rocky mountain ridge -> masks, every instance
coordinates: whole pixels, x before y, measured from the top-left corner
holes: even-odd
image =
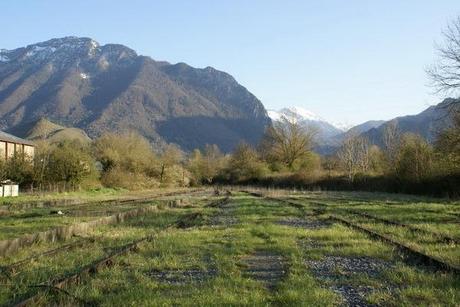
[[[184,63],[173,64],[155,61],[149,57],[137,55],[135,51],[123,45],[111,44],[101,45],[91,38],[65,37],[35,44],[12,50],[1,50],[0,55],[0,128],[18,134],[25,135],[24,127],[43,117],[66,126],[83,129],[91,138],[106,132],[137,131],[155,144],[176,143],[185,150],[202,147],[206,144],[217,144],[225,151],[230,151],[240,141],[254,144],[258,142],[270,120],[261,102],[230,75],[210,67],[202,69],[194,68]]]

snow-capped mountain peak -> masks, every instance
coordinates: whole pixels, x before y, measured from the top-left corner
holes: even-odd
[[[309,110],[296,106],[291,107],[287,107],[282,109],[278,111],[272,110],[268,110],[268,116],[274,121],[279,121],[284,118],[293,121],[314,121],[327,122],[322,118]]]
[[[9,62],[22,63],[35,63],[39,64],[46,61],[66,65],[73,63],[78,59],[84,58],[89,61],[96,58],[100,59],[102,55],[108,61],[124,61],[138,57],[135,51],[122,45],[113,44],[109,44],[101,46],[98,42],[90,38],[69,36],[68,37],[53,39],[47,41],[34,44],[12,50],[0,49],[0,64]]]
[[[9,50],[4,49],[0,49],[0,62],[9,62],[9,60],[10,60],[8,56]]]
[[[279,121],[281,120],[283,116],[280,112],[273,110],[267,110],[267,113],[271,120],[274,121]]]
[[[345,132],[352,128],[354,125],[348,122],[331,122],[332,125],[338,129],[343,131],[344,132]]]
[[[317,130],[319,139],[324,139],[332,137],[339,134],[343,132],[344,130],[330,123],[321,117],[310,111],[301,107],[296,106],[292,107],[287,107],[282,109],[278,111],[272,110],[268,110],[268,116],[275,122],[280,121],[283,119],[288,119],[286,120],[297,122],[306,127],[313,128]]]
[[[314,113],[304,108],[297,106],[293,106],[291,107],[285,107],[278,111],[272,110],[268,110],[268,116],[274,121],[279,121],[284,118],[291,121],[308,122],[319,122],[327,124],[332,126],[338,130],[342,132],[346,131],[353,126],[348,123],[342,123],[330,122],[321,117]]]
[[[295,106],[291,107],[289,107],[282,109],[283,113],[289,113],[301,120],[303,120],[324,121],[323,119],[314,113],[301,107]]]

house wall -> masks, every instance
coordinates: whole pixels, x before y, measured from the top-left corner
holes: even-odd
[[[33,146],[25,145],[24,144],[24,149],[23,149],[26,156],[32,159],[34,157],[35,149]]]
[[[3,141],[0,141],[0,159],[7,159],[11,157],[16,153],[24,153],[28,158],[33,159],[35,151],[35,150],[34,146]]]
[[[0,157],[1,159],[5,159],[6,157],[6,142],[0,141]]]
[[[16,153],[23,153],[24,149],[24,145],[22,144],[15,144]]]
[[[15,146],[16,144],[8,142],[7,141],[6,148],[7,146],[6,155],[7,159],[13,156],[15,152]]]

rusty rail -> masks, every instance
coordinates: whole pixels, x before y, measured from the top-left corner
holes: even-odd
[[[370,219],[381,222],[387,225],[397,226],[405,228],[413,232],[418,233],[422,233],[430,235],[445,243],[452,243],[456,244],[460,243],[460,240],[452,237],[435,232],[420,228],[414,227],[414,226],[398,222],[375,216],[367,213],[361,212],[354,210],[348,210],[350,213]]]
[[[55,291],[62,290],[71,285],[80,283],[86,278],[96,274],[102,269],[111,267],[115,263],[115,258],[138,250],[140,244],[153,240],[158,234],[166,231],[175,227],[179,227],[183,219],[189,219],[190,217],[186,215],[158,232],[146,236],[124,245],[114,252],[107,256],[101,258],[86,266],[76,272],[58,278],[52,279],[46,284],[36,286],[36,288],[42,289],[55,290]],[[39,290],[27,298],[19,302],[11,304],[18,307],[33,306],[40,299],[39,295],[43,291]]]
[[[0,267],[0,272],[1,270],[5,276],[9,277],[17,272],[17,269],[26,264],[43,257],[55,255],[62,252],[71,250],[75,248],[81,247],[89,243],[96,242],[92,237],[88,240],[80,240],[76,242],[68,244],[63,245],[57,248],[46,251],[29,257],[11,264]]]
[[[390,237],[376,232],[372,230],[362,226],[354,223],[343,218],[331,215],[329,219],[333,221],[339,222],[353,229],[358,230],[368,235],[372,238],[376,239],[394,246],[401,252],[405,254],[410,257],[412,261],[434,268],[440,271],[450,272],[456,275],[460,275],[460,268],[445,262],[437,257],[431,256],[419,251],[412,248],[400,242],[394,240]]]
[[[114,263],[114,258],[124,255],[130,252],[138,249],[139,244],[147,241],[153,239],[153,235],[149,235],[133,242],[127,244],[123,246],[116,251],[112,253],[108,256],[102,258],[84,267],[79,271],[63,277],[55,279],[48,283],[44,285],[40,285],[47,289],[63,289],[68,286],[72,284],[77,284],[81,282],[85,277],[93,275],[103,268],[112,266]],[[13,305],[18,307],[31,306],[35,305],[35,303],[39,298],[41,291],[38,292],[27,298]]]
[[[145,214],[151,211],[154,211],[158,208],[152,206],[141,208],[122,212],[96,219],[91,221],[78,223],[67,226],[58,226],[46,231],[23,235],[23,236],[15,238],[3,240],[0,241],[0,257],[13,253],[23,248],[31,245],[38,241],[47,242],[53,242],[62,239],[66,239],[76,234],[83,233],[90,229],[101,225],[110,224],[114,224],[122,222],[127,219]],[[130,200],[122,200],[118,203],[137,203],[148,202],[163,197],[189,194],[204,191],[204,189],[199,189],[187,192],[172,192],[147,198]]]

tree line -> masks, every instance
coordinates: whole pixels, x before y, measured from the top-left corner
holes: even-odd
[[[348,135],[335,155],[322,157],[313,151],[316,130],[285,119],[270,126],[258,146],[241,143],[229,154],[222,153],[216,145],[207,145],[188,154],[173,145],[167,145],[156,151],[149,141],[136,133],[114,134],[105,134],[90,143],[83,143],[76,140],[51,144],[46,141],[37,142],[36,153],[32,163],[22,152],[0,163],[0,180],[9,179],[31,189],[66,189],[104,187],[117,187],[131,189],[140,189],[170,186],[192,186],[216,184],[258,184],[333,189],[361,189],[365,186],[369,189],[399,192],[412,192],[403,186],[416,186],[422,191],[426,184],[460,177],[460,112],[453,113],[451,126],[440,133],[434,144],[430,144],[421,136],[410,133],[401,133],[395,121],[385,126],[383,134],[383,145],[379,147],[360,135]],[[450,193],[455,189],[444,184],[435,194]]]
[[[101,136],[90,143],[74,140],[64,141],[57,143],[50,143],[45,140],[36,142],[35,154],[32,161],[22,153],[18,153],[0,164],[0,180],[8,179],[20,184],[23,188],[30,187],[30,189],[51,190],[85,189],[103,187],[117,187],[131,189],[140,189],[164,186],[185,186],[190,184],[190,179],[183,163],[183,153],[176,147],[172,145],[164,146],[161,151],[155,151],[149,142],[139,134],[129,132],[121,134],[109,133]]]

